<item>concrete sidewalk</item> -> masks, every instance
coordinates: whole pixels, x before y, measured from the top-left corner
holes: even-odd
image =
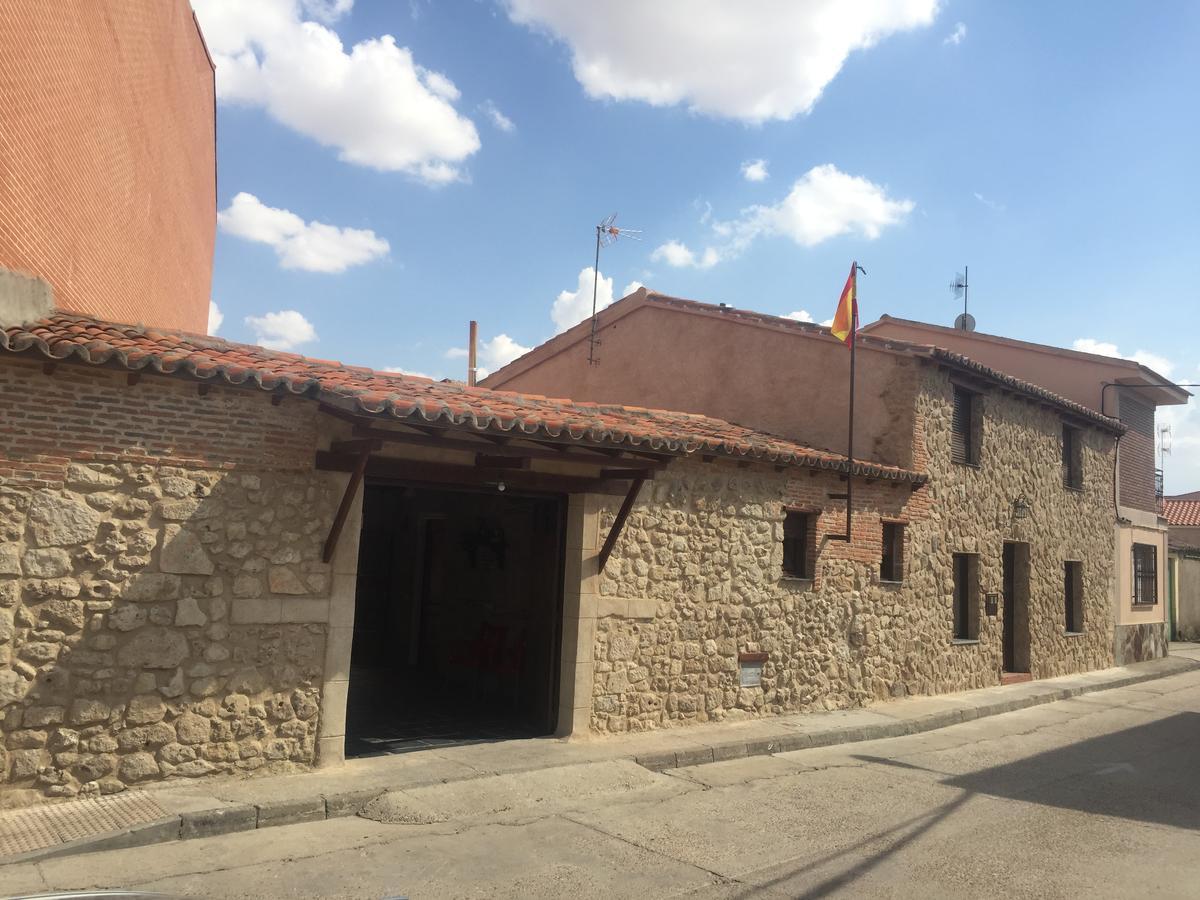
[[[287,776],[171,782],[109,797],[52,803],[0,815],[0,864],[157,843],[353,815],[384,792],[598,762],[629,759],[655,771],[737,758],[912,734],[1094,692],[1119,688],[1200,668],[1200,644],[1172,644],[1169,658],[1079,675],[947,695],[901,699],[861,709],[768,718],[742,723],[701,725],[641,734],[566,740],[548,738],[465,745],[350,761],[340,767]]]

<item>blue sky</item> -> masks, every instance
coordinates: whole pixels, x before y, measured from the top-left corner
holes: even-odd
[[[859,286],[864,322],[884,313],[948,324],[958,310],[947,286],[957,269],[970,265],[971,305],[981,330],[1070,347],[1076,342],[1148,361],[1178,381],[1200,381],[1199,220],[1197,69],[1200,5],[882,0],[861,14],[844,3],[741,2],[741,22],[724,21],[711,0],[687,2],[583,4],[564,0],[263,0],[253,13],[232,0],[193,0],[218,64],[219,229],[213,297],[223,315],[219,334],[360,364],[462,378],[466,363],[447,352],[464,344],[468,319],[479,320],[486,365],[548,338],[590,301],[593,225],[611,211],[643,237],[605,249],[600,269],[617,297],[633,281],[667,293],[783,314],[806,311],[819,321],[831,316],[851,258],[868,269]],[[1171,412],[1175,447],[1166,464],[1168,492],[1200,489],[1200,416],[1191,409]],[[742,169],[762,159],[766,177],[749,181]]]

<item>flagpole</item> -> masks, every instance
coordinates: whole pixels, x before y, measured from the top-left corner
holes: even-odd
[[[852,475],[854,455],[854,419],[857,325],[857,262],[855,261],[853,269],[854,285],[853,289],[851,347],[849,388],[848,451],[847,490],[846,539],[847,543],[852,543],[852,521],[853,509],[852,505],[853,485]]]

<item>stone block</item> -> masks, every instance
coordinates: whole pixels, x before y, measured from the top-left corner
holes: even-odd
[[[177,667],[188,655],[188,644],[185,636],[179,632],[160,627],[152,627],[138,632],[122,647],[118,650],[117,658],[120,665],[135,668],[168,669]]]
[[[281,565],[271,565],[268,571],[268,590],[274,594],[301,595],[309,593],[308,586],[298,573],[291,566]]]
[[[71,704],[67,720],[74,725],[84,725],[107,722],[111,712],[110,706],[102,700],[81,698],[74,700]]]
[[[655,598],[640,597],[628,599],[628,617],[635,619],[653,619],[657,614],[658,606],[658,602]]]
[[[22,566],[26,576],[33,578],[56,578],[69,574],[72,568],[69,554],[65,550],[53,548],[27,550],[22,557]]]
[[[153,694],[143,694],[132,697],[126,709],[125,722],[131,725],[143,725],[156,723],[162,721],[166,712],[166,708],[161,698]]]
[[[677,764],[676,753],[656,753],[636,757],[635,761],[640,765],[652,771],[662,771],[668,769],[675,768]]]
[[[180,574],[209,575],[214,572],[214,565],[196,533],[177,524],[170,524],[165,527],[159,565],[163,572]]]
[[[729,743],[717,744],[712,747],[713,759],[716,762],[735,759],[745,758],[747,755],[747,748],[745,742],[733,742]]]
[[[260,828],[324,820],[326,816],[325,798],[321,796],[301,799],[280,799],[257,805],[257,827]]]
[[[247,804],[235,804],[223,807],[181,813],[180,839],[209,837],[257,828],[258,809],[254,806]]]
[[[71,546],[89,542],[94,539],[104,516],[82,502],[62,493],[47,491],[38,491],[34,496],[29,507],[29,520],[34,542],[39,547],[62,546]]]
[[[64,721],[65,711],[62,706],[44,706],[40,707],[28,707],[23,711],[22,722],[25,727],[37,727],[60,724]]]
[[[119,778],[126,783],[133,783],[159,777],[160,773],[159,767],[153,755],[147,752],[137,752],[125,756],[120,759],[118,771]]]
[[[333,793],[324,795],[326,811],[325,817],[330,818],[357,815],[366,805],[380,796],[383,792],[379,790],[372,790],[368,789]]]
[[[288,598],[281,601],[281,618],[282,622],[303,623],[323,623],[328,621],[329,615],[329,600],[322,598]]]
[[[180,592],[181,581],[178,575],[148,572],[137,574],[124,588],[122,594],[124,599],[135,602],[154,602],[177,599]]]
[[[211,732],[211,723],[207,718],[191,713],[186,713],[173,722],[180,743],[192,745],[205,743],[209,740]]]
[[[196,597],[185,596],[177,602],[174,623],[176,627],[204,626],[208,620],[207,616],[200,610]]]
[[[18,545],[14,543],[2,543],[0,546],[0,575],[21,575],[21,568],[20,549]]]
[[[230,620],[235,624],[275,624],[280,622],[282,617],[282,602],[280,598],[236,597],[233,602],[230,614]]]
[[[601,595],[596,598],[596,618],[615,617],[627,617],[629,608],[629,599],[621,597]]]
[[[708,764],[714,762],[714,755],[712,747],[704,747],[700,748],[693,748],[682,750],[676,752],[676,767],[684,767]]]

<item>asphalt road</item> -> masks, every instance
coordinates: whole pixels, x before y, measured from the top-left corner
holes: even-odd
[[[374,814],[398,824],[352,818],[8,867],[0,871],[0,893],[7,895],[86,887],[132,887],[194,897],[514,897],[881,897],[1200,897],[1200,671],[903,738],[733,761],[655,775],[630,763],[600,763],[511,778],[483,778],[390,797]]]

